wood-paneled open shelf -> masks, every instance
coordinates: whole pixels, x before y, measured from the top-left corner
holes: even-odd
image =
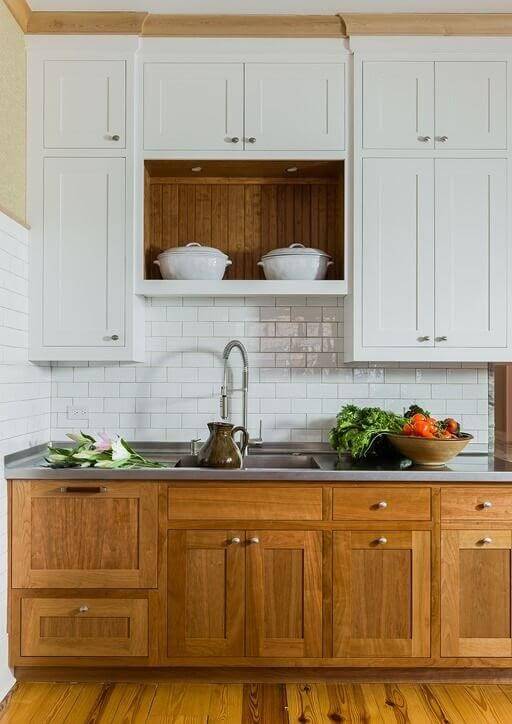
[[[138,292],[147,295],[191,295],[328,294],[344,295],[347,290],[344,278],[345,260],[345,201],[344,188],[345,170],[343,161],[236,161],[146,160],[144,170],[144,279],[139,283]],[[162,250],[187,244],[192,241],[216,247],[225,252],[233,262],[222,281],[163,281],[154,261]],[[298,242],[326,251],[334,261],[326,280],[306,282],[300,281],[267,281],[257,263],[263,254],[275,248],[289,245]]]

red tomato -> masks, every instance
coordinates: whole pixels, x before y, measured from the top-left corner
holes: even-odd
[[[411,424],[407,423],[403,426],[402,433],[405,435],[410,436],[414,434],[414,428]]]
[[[420,413],[417,413],[413,415],[411,419],[411,423],[414,425],[418,422],[422,422],[427,420],[426,416]]]

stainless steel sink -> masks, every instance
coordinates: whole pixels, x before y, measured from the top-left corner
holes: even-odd
[[[304,454],[253,454],[245,457],[243,469],[258,469],[262,470],[271,469],[287,469],[314,470],[320,467],[315,458],[310,455]],[[180,458],[175,467],[180,467],[195,468],[199,467],[197,460],[197,456],[187,455]]]

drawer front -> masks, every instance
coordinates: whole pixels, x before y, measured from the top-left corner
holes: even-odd
[[[95,598],[83,598],[25,598],[21,600],[21,656],[68,657],[78,657],[89,656],[93,657],[148,656],[148,603],[147,599]]]
[[[426,488],[411,489],[395,488],[355,488],[336,488],[333,493],[333,520],[366,520],[379,521],[402,520],[430,520],[431,512],[430,489]]]
[[[512,489],[508,489],[475,487],[463,489],[457,488],[442,490],[441,495],[441,519],[462,520],[479,520],[483,521],[510,520],[512,516]]]
[[[238,486],[220,487],[170,487],[168,491],[168,517],[172,520],[220,520],[224,519],[243,520],[273,520],[277,521],[288,520],[305,521],[322,520],[322,488],[302,487],[285,488],[271,487],[242,487]]]

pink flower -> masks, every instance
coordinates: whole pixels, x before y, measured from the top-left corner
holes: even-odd
[[[102,451],[106,451],[111,450],[112,442],[109,436],[105,432],[101,432],[95,440],[94,446],[96,450]]]

